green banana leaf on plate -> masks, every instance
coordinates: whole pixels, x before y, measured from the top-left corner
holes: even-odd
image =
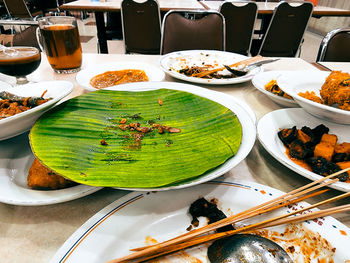
[[[214,169],[236,154],[241,144],[242,136],[242,126],[234,112],[222,105],[206,98],[187,92],[170,89],[155,89],[157,90],[135,91],[101,90],[83,95],[70,100],[43,115],[35,124],[30,133],[30,141],[33,152],[43,164],[59,174],[76,182],[93,186],[146,189],[167,187],[191,181]]]

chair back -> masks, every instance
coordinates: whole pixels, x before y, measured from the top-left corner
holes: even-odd
[[[172,10],[165,14],[163,19],[162,30],[161,54],[164,54],[176,51],[194,49],[217,50],[225,50],[225,23],[223,15],[215,11],[196,11],[176,10]]]
[[[321,42],[317,57],[317,61],[322,61],[345,62],[350,62],[350,28],[340,28],[330,32],[325,36]]]
[[[257,16],[258,8],[256,2],[224,2],[220,7],[220,13],[224,15],[225,20],[226,34],[226,51],[247,55],[249,54],[254,30],[254,26]]]
[[[125,48],[126,53],[135,52],[135,53],[152,54],[159,54],[160,52],[161,27],[159,6],[156,0],[148,0],[145,2],[139,3],[132,0],[122,0],[121,7],[122,25]]]
[[[38,27],[38,23],[37,21],[27,20],[0,20],[0,26],[6,25],[15,26],[26,26],[26,28],[20,32],[16,32],[16,34],[8,35],[0,35],[1,36],[6,36],[6,38],[1,38],[0,40],[1,44],[5,45],[6,46],[30,46],[38,48],[40,51],[40,47],[37,41],[36,34],[36,30]]]
[[[274,13],[258,53],[263,56],[269,56],[274,57],[278,56],[289,57],[295,57],[300,46],[313,10],[313,4],[310,2],[303,2],[297,6],[290,5],[288,2],[282,2],[275,8]]]
[[[4,3],[8,13],[12,18],[32,19],[33,18],[24,0],[3,0]]]
[[[52,11],[52,12],[56,13],[56,14],[60,12],[59,9],[59,4],[58,0],[36,0],[36,7],[40,10],[42,11],[43,15]]]

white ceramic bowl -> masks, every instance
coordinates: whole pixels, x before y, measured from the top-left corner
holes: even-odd
[[[252,84],[260,91],[269,97],[273,101],[281,106],[286,107],[297,107],[298,105],[294,100],[279,96],[265,89],[265,85],[273,79],[277,80],[275,79],[290,71],[266,71],[268,72],[263,72],[258,74],[254,76],[252,80]]]
[[[24,132],[29,130],[37,119],[46,111],[55,106],[61,99],[65,97],[72,92],[73,88],[73,83],[66,81],[44,81],[46,82],[34,83],[12,87],[10,88],[6,86],[4,87],[0,86],[0,91],[7,91],[16,95],[25,97],[34,96],[39,97],[47,90],[46,95],[45,93],[44,98],[53,98],[49,101],[31,109],[15,115],[10,117],[5,118],[0,120],[0,140],[4,140],[18,135]]]
[[[314,102],[298,95],[299,92],[313,91],[319,96],[321,88],[326,79],[330,72],[318,71],[297,71],[291,72],[281,75],[277,80],[281,89],[293,97],[296,102],[309,113],[319,118],[333,122],[343,124],[350,124],[350,111],[343,110],[332,106],[329,106]]]
[[[306,169],[292,161],[286,154],[286,149],[282,142],[278,137],[278,133],[281,129],[296,126],[300,129],[304,126],[314,128],[322,123],[329,128],[329,133],[337,135],[339,143],[350,141],[350,133],[348,132],[348,125],[341,125],[316,118],[306,112],[301,108],[290,108],[286,109],[282,109],[273,111],[263,116],[259,121],[257,127],[257,133],[259,141],[268,152],[277,160],[282,164],[299,174],[311,180],[315,181],[324,177]],[[350,192],[350,183],[341,182],[337,182],[328,186],[340,191]]]
[[[135,69],[144,70],[146,74],[150,81],[161,81],[165,79],[165,74],[160,68],[147,63],[136,62],[120,61],[121,62],[116,62],[101,64],[94,65],[81,70],[76,76],[76,81],[85,89],[90,91],[94,91],[98,90],[90,85],[90,80],[97,75],[101,74],[107,71],[114,71],[126,69]]]

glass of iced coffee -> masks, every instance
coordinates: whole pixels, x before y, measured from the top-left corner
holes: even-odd
[[[41,39],[48,61],[56,73],[73,73],[79,71],[82,63],[82,49],[76,20],[74,17],[64,16],[51,16],[38,19]]]
[[[16,77],[16,84],[23,84],[28,83],[26,76],[35,71],[39,67],[41,60],[41,55],[38,49],[34,47],[27,47],[17,46],[8,48],[1,45],[0,52],[0,73],[7,75]]]

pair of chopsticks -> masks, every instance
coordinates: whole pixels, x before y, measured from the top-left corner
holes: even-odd
[[[242,66],[244,67],[254,62],[255,62],[259,61],[263,59],[263,57],[259,55],[256,56],[251,58],[229,65],[229,67],[237,67]],[[212,74],[219,71],[225,70],[225,67],[222,67],[214,69],[210,70],[206,70],[198,73],[193,74],[191,77],[196,77],[201,78],[208,75]]]
[[[335,173],[289,192],[271,200],[234,215],[208,225],[189,232],[169,240],[155,245],[133,249],[131,250],[136,252],[118,259],[111,260],[107,263],[130,262],[141,262],[177,251],[183,249],[236,234],[279,225],[301,222],[342,212],[350,211],[350,204],[330,208],[316,211],[309,211],[310,209],[336,201],[346,197],[350,196],[350,192],[345,193],[298,210],[278,216],[253,224],[244,226],[234,230],[211,234],[205,234],[228,225],[269,212],[281,207],[292,204],[323,193],[329,189],[312,192],[318,189],[339,181],[337,176],[350,170],[350,167]]]

